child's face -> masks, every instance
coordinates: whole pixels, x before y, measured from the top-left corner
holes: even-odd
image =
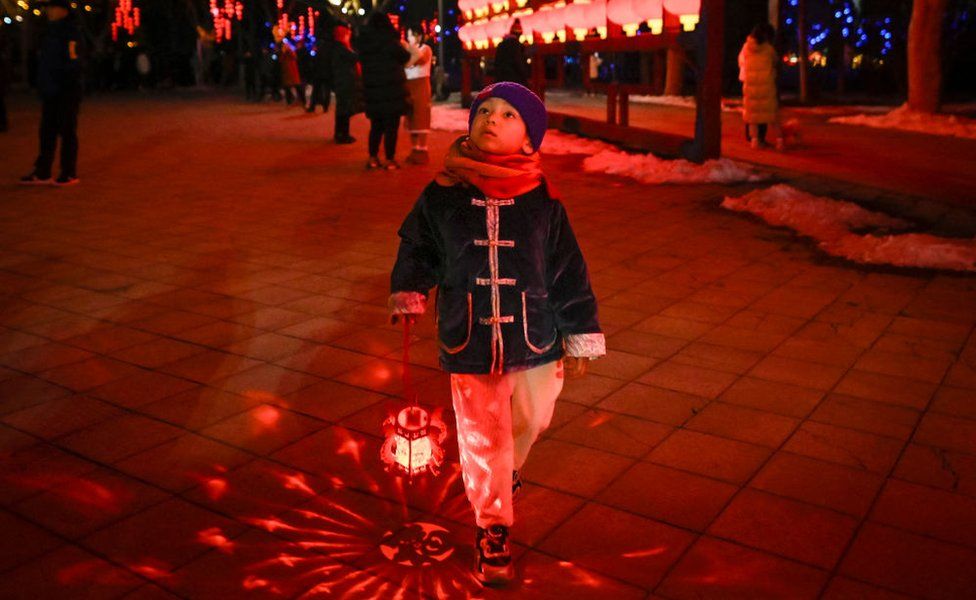
[[[476,147],[485,152],[493,154],[506,155],[521,152],[530,155],[533,151],[524,122],[516,109],[504,99],[494,97],[486,100],[478,108],[471,126],[469,137]]]

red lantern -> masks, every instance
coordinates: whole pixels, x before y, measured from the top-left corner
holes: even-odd
[[[664,8],[667,12],[677,15],[685,31],[689,31],[693,30],[699,21],[699,17],[701,5],[700,0],[664,0]]]
[[[607,7],[607,15],[609,20],[622,26],[627,36],[635,35],[640,25],[646,21],[654,34],[660,33],[663,27],[663,9],[662,0],[608,0]]]
[[[444,452],[441,446],[446,436],[446,426],[436,414],[432,415],[416,404],[403,409],[394,417],[389,417],[384,423],[385,442],[381,449],[381,458],[389,471],[412,477],[426,472],[436,476],[443,461]]]

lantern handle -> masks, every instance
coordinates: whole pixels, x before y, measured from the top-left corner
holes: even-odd
[[[409,356],[410,338],[410,318],[402,318],[403,326],[403,342],[402,365],[402,374],[404,394],[409,402],[414,406],[418,406],[416,393],[414,392],[410,370]]]

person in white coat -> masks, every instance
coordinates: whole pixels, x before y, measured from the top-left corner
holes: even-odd
[[[778,123],[777,65],[778,61],[777,53],[772,43],[775,36],[775,30],[767,23],[761,23],[756,26],[749,35],[738,56],[739,78],[743,85],[743,119],[746,125],[746,137],[754,149],[766,145],[766,136],[769,125]]]

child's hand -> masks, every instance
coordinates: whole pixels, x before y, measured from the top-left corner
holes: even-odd
[[[401,318],[406,322],[412,325],[416,324],[418,315],[409,313],[403,313],[399,314],[391,314],[391,324],[396,325]]]
[[[588,364],[590,359],[585,357],[581,358],[568,356],[565,356],[563,360],[564,366],[564,377],[567,379],[575,379],[583,377],[586,373]]]

